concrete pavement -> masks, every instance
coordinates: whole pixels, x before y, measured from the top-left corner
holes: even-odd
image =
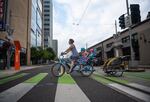
[[[13,76],[20,75],[18,74],[26,73],[25,75],[21,77],[17,77],[17,79],[7,81],[4,83],[0,85],[0,99],[6,102],[7,98],[5,93],[9,93],[11,97],[11,93],[13,89],[13,94],[19,94],[15,96],[14,97],[14,102],[57,102],[61,101],[62,102],[66,102],[66,100],[70,100],[72,102],[144,102],[144,101],[121,92],[112,88],[107,85],[97,81],[95,77],[94,76],[95,79],[88,77],[82,77],[79,73],[73,72],[70,77],[70,75],[65,75],[62,77],[58,78],[51,75],[50,68],[49,66],[45,66],[43,67],[35,68],[18,72],[10,77],[8,77],[0,79],[0,81],[6,79],[4,80],[9,80],[5,78],[10,78]],[[47,75],[42,77],[41,76],[42,73],[47,73]],[[29,85],[24,85],[28,82]],[[19,91],[22,90],[26,90],[22,92]],[[100,79],[99,77],[96,78]]]

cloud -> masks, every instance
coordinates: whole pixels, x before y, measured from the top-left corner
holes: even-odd
[[[68,44],[68,39],[71,38],[75,39],[75,43],[79,51],[81,47],[85,47],[85,46],[87,42],[89,47],[111,36],[115,33],[115,25],[114,27],[115,20],[118,20],[119,16],[122,14],[126,13],[126,1],[124,0],[91,0],[91,2],[80,23],[79,21],[87,5],[89,0],[54,0],[54,38],[58,40],[59,44],[58,49],[59,47],[59,52],[63,51],[67,48]],[[145,19],[148,11],[150,11],[150,0],[130,0],[130,3],[139,3],[141,7],[140,6],[142,18],[143,21]],[[120,30],[119,26],[117,30]],[[78,23],[79,22],[79,25],[77,25]]]

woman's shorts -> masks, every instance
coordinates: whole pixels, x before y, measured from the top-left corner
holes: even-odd
[[[73,60],[78,60],[79,56],[70,56],[70,59]]]

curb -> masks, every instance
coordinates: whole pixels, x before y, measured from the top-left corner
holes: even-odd
[[[131,86],[127,84],[124,84],[120,82],[110,79],[106,77],[100,75],[99,77],[101,77],[105,79],[116,83],[130,88],[134,89],[138,91],[140,91],[147,94],[150,94],[150,92],[144,90]],[[94,72],[93,74],[95,74]]]

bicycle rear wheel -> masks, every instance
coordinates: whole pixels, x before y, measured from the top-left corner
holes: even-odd
[[[56,77],[61,77],[65,72],[65,68],[63,64],[60,63],[56,63],[52,66],[51,71],[52,75]]]

